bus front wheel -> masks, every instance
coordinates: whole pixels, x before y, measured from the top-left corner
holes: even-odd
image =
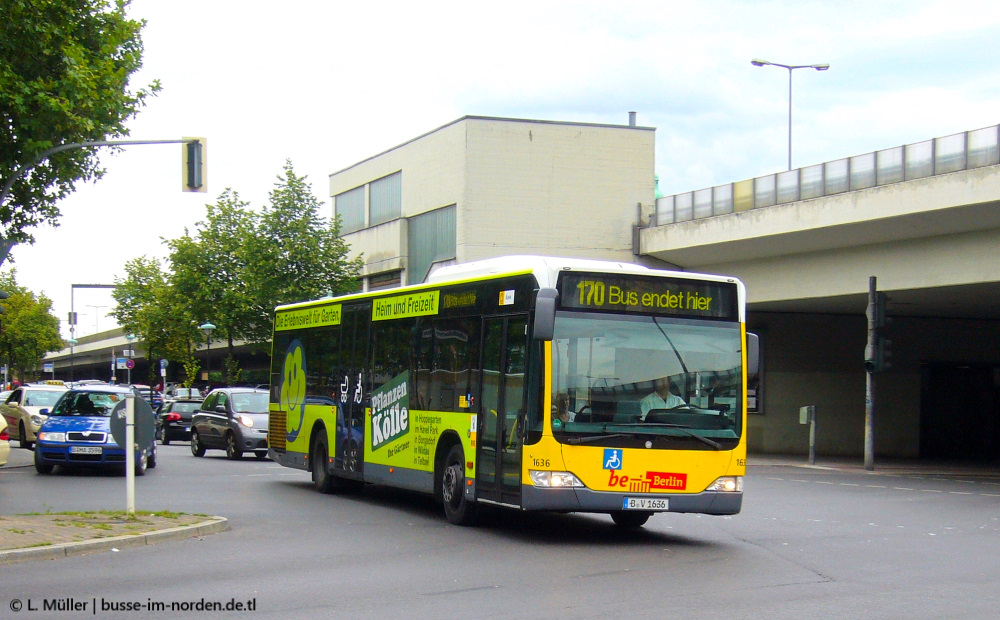
[[[465,472],[464,454],[461,446],[455,445],[449,450],[441,472],[441,488],[444,511],[449,522],[456,525],[471,525],[474,521],[474,506],[466,499],[464,491],[465,483],[464,470]]]

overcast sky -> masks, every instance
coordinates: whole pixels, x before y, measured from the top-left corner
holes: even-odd
[[[34,229],[37,243],[12,250],[19,284],[52,298],[66,338],[71,284],[112,284],[127,260],[143,255],[165,257],[163,238],[176,238],[204,217],[204,206],[229,187],[260,209],[287,159],[308,179],[331,215],[327,175],[467,115],[627,125],[629,111],[637,111],[639,125],[656,128],[656,170],[664,194],[678,193],[780,171],[787,167],[788,71],[749,64],[754,57],[789,65],[829,63],[830,71],[796,70],[793,79],[793,167],[798,167],[1000,123],[1000,13],[993,2],[865,1],[684,2],[615,0],[602,2],[341,2],[336,0],[234,1],[210,0],[133,0],[130,15],[146,20],[144,68],[132,79],[137,87],[158,78],[164,88],[130,124],[130,139],[171,139],[200,135],[208,138],[208,194],[181,193],[180,145],[130,147],[118,153],[101,152],[107,175],[60,203],[61,226]],[[79,315],[76,337],[114,327],[107,290],[77,290],[72,301]]]

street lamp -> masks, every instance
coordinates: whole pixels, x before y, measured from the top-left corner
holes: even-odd
[[[128,333],[125,337],[128,343],[128,358],[130,363],[126,363],[127,373],[127,384],[131,386],[131,368],[134,364],[133,360],[134,352],[133,354],[132,344],[136,337],[134,334]]]
[[[209,322],[207,322],[198,327],[205,335],[207,343],[206,362],[206,378],[210,384],[210,358],[211,336],[212,333],[217,327]]]
[[[821,72],[829,69],[829,64],[793,65],[789,65],[758,59],[752,59],[751,64],[758,67],[769,65],[783,68],[788,70],[789,80],[788,111],[788,170],[792,170],[792,71],[796,69],[811,68]]]
[[[74,347],[78,342],[75,338],[71,338],[67,340],[68,345],[69,343],[71,353],[70,354],[70,374],[69,376],[70,382],[74,382]]]

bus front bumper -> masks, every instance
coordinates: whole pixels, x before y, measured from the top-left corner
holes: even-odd
[[[606,513],[623,510],[627,499],[667,499],[667,509],[659,512],[696,513],[714,515],[733,515],[741,512],[743,493],[710,491],[687,494],[651,494],[599,492],[584,488],[542,488],[529,485],[522,485],[522,509],[529,511],[588,512]]]

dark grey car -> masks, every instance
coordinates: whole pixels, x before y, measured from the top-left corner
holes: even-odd
[[[202,457],[207,449],[224,449],[230,459],[241,459],[244,452],[253,452],[259,460],[267,457],[267,447],[269,392],[263,389],[231,387],[211,391],[191,420],[191,451],[194,456]]]

